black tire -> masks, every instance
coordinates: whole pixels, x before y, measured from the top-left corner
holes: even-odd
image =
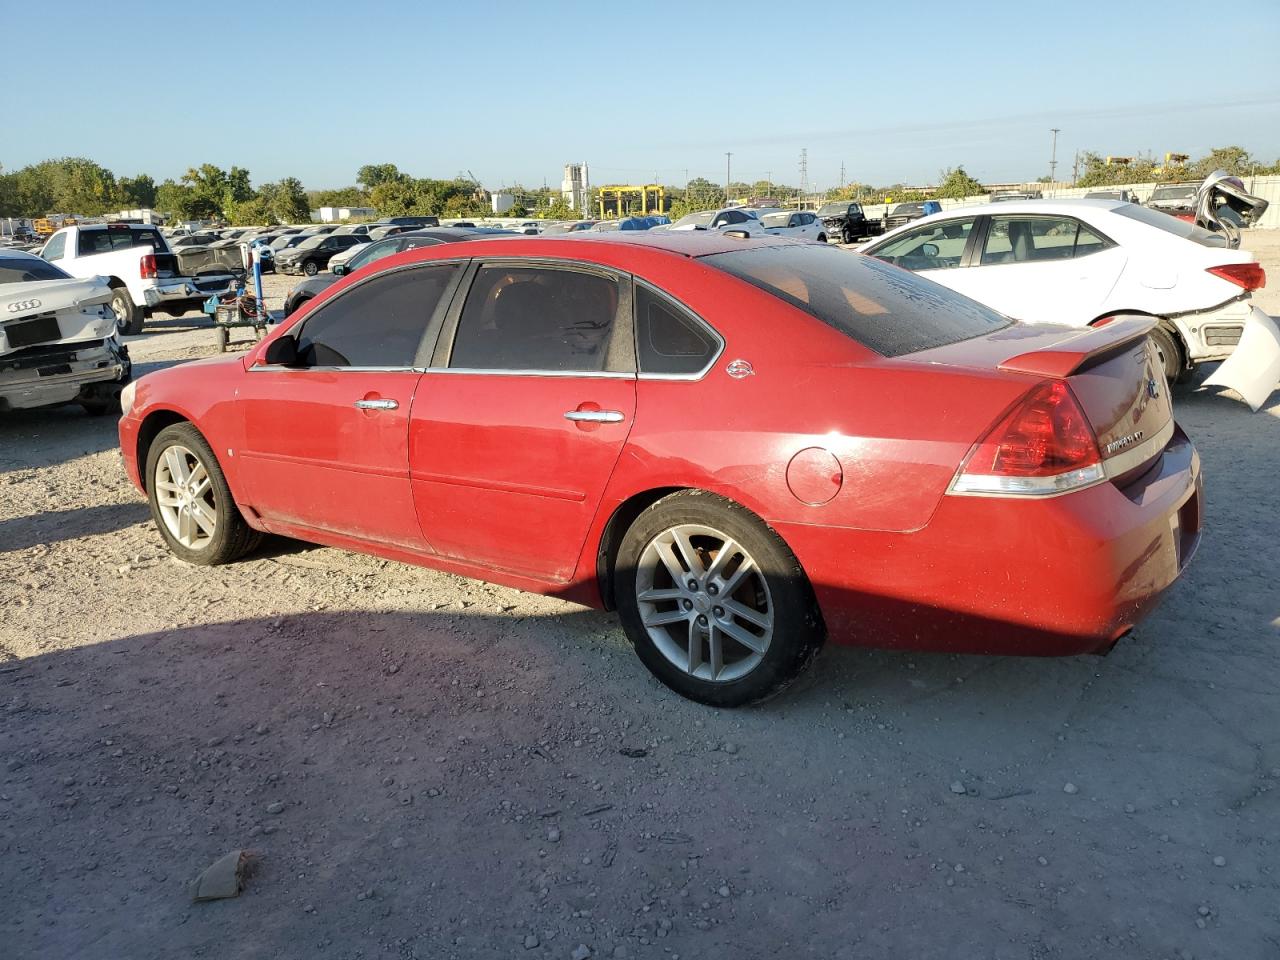
[[[302,265],[302,272],[309,277],[315,276],[319,271],[318,264],[312,260],[305,260]]]
[[[828,238],[824,233],[820,233],[817,238],[817,242],[826,243]]]
[[[141,333],[146,320],[144,311],[135,305],[126,287],[120,286],[113,288],[111,307],[116,316],[119,335],[136,335]]]
[[[217,459],[207,441],[192,424],[184,422],[167,427],[158,434],[149,448],[146,459],[145,476],[149,503],[153,520],[168,548],[176,557],[193,564],[214,566],[232,562],[257,547],[264,535],[248,526],[237,508]],[[216,518],[214,531],[205,545],[195,549],[183,544],[173,535],[161,514],[158,502],[157,468],[166,451],[174,447],[182,447],[189,451],[206,471],[211,482],[212,503]]]
[[[1157,326],[1151,331],[1150,335],[1157,348],[1159,359],[1162,365],[1166,380],[1171,383],[1179,382],[1188,371],[1183,352],[1178,337],[1163,326]]]
[[[680,491],[658,501],[638,516],[621,540],[613,576],[613,590],[622,624],[641,661],[661,682],[688,699],[718,707],[737,707],[761,701],[780,692],[807,668],[825,641],[826,630],[810,585],[796,557],[776,533],[743,506],[705,491]],[[703,603],[748,603],[742,591],[753,591],[772,619],[771,637],[756,661],[746,647],[721,638],[722,660],[729,673],[746,665],[746,673],[723,680],[698,677],[669,658],[674,641],[683,635],[685,650],[698,635],[699,670],[707,669],[710,657],[709,635],[694,633],[721,609],[718,605],[701,616],[685,602],[669,599],[657,601],[691,611],[685,621],[654,627],[645,626],[638,594],[644,581],[661,591],[655,576],[668,577],[660,567],[656,575],[643,573],[645,552],[659,537],[680,526],[706,528],[731,538],[753,562],[758,574],[750,574],[715,601],[714,576],[693,580],[707,596]],[[733,570],[746,565],[731,554],[722,584],[734,579]],[[705,553],[700,561],[714,570],[716,553]],[[655,630],[669,650],[665,654],[650,630]],[[696,553],[703,551],[694,538],[690,540]],[[730,663],[730,654],[740,655],[736,664]]]

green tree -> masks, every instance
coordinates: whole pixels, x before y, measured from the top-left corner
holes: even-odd
[[[556,220],[568,220],[577,219],[578,215],[561,196],[556,195],[548,205],[538,208],[535,212],[535,216],[545,219]]]
[[[195,190],[188,185],[169,179],[161,183],[156,189],[154,208],[165,214],[184,220],[201,219],[204,215],[197,212],[197,201]]]
[[[356,186],[350,186],[341,188],[325,190],[307,191],[307,197],[312,209],[326,206],[335,207],[367,206],[369,202],[368,192]]]
[[[156,184],[151,176],[143,174],[133,178],[122,177],[117,182],[116,200],[119,205],[126,209],[142,209],[154,207],[156,200]]]
[[[260,195],[251,199],[234,204],[229,219],[230,223],[235,226],[273,225],[279,222],[274,215],[270,201]]]
[[[961,165],[955,168],[942,171],[940,175],[940,184],[933,197],[944,199],[961,199],[986,193],[985,188],[977,181],[968,175]]]
[[[1252,174],[1255,163],[1247,152],[1238,146],[1212,148],[1209,154],[1189,165],[1189,172],[1192,179],[1202,180],[1217,170],[1223,170],[1230,174],[1243,177]]]
[[[400,172],[395,164],[389,163],[382,164],[371,164],[360,167],[357,173],[357,183],[371,193],[379,186],[388,182],[407,181],[411,179],[407,175]]]
[[[287,177],[277,182],[263,184],[258,190],[256,199],[274,222],[284,223],[309,223],[311,208],[306,192],[297,178]]]

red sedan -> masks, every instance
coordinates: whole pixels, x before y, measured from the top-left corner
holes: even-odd
[[[1176,424],[1145,319],[1124,317],[1090,330],[1018,324],[940,286],[878,261],[815,244],[703,234],[609,234],[589,239],[507,238],[397,254],[332,286],[246,354],[198,361],[146,375],[126,392],[119,434],[125,461],[172,553],[195,564],[225,564],[252,549],[264,531],[352,549],[617,610],[645,666],[681,695],[724,707],[757,700],[779,690],[808,664],[829,634],[838,642],[958,652],[1057,655],[1105,651],[1151,609],[1192,556],[1200,538],[1202,497],[1198,453]]]

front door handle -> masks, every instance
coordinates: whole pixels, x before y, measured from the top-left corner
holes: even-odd
[[[564,413],[564,417],[569,420],[579,422],[612,423],[622,422],[625,418],[621,411],[613,410],[573,410]]]
[[[397,409],[399,405],[397,400],[392,399],[362,399],[354,402],[355,408],[374,410],[392,410]]]

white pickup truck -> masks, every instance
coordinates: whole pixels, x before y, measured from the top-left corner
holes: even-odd
[[[157,311],[176,317],[199,307],[210,295],[223,293],[232,288],[234,279],[230,271],[220,268],[195,276],[183,276],[178,259],[156,227],[144,224],[114,223],[70,226],[54,232],[40,252],[40,256],[77,278],[103,277],[114,291],[111,304],[121,334],[139,334],[147,318]]]

